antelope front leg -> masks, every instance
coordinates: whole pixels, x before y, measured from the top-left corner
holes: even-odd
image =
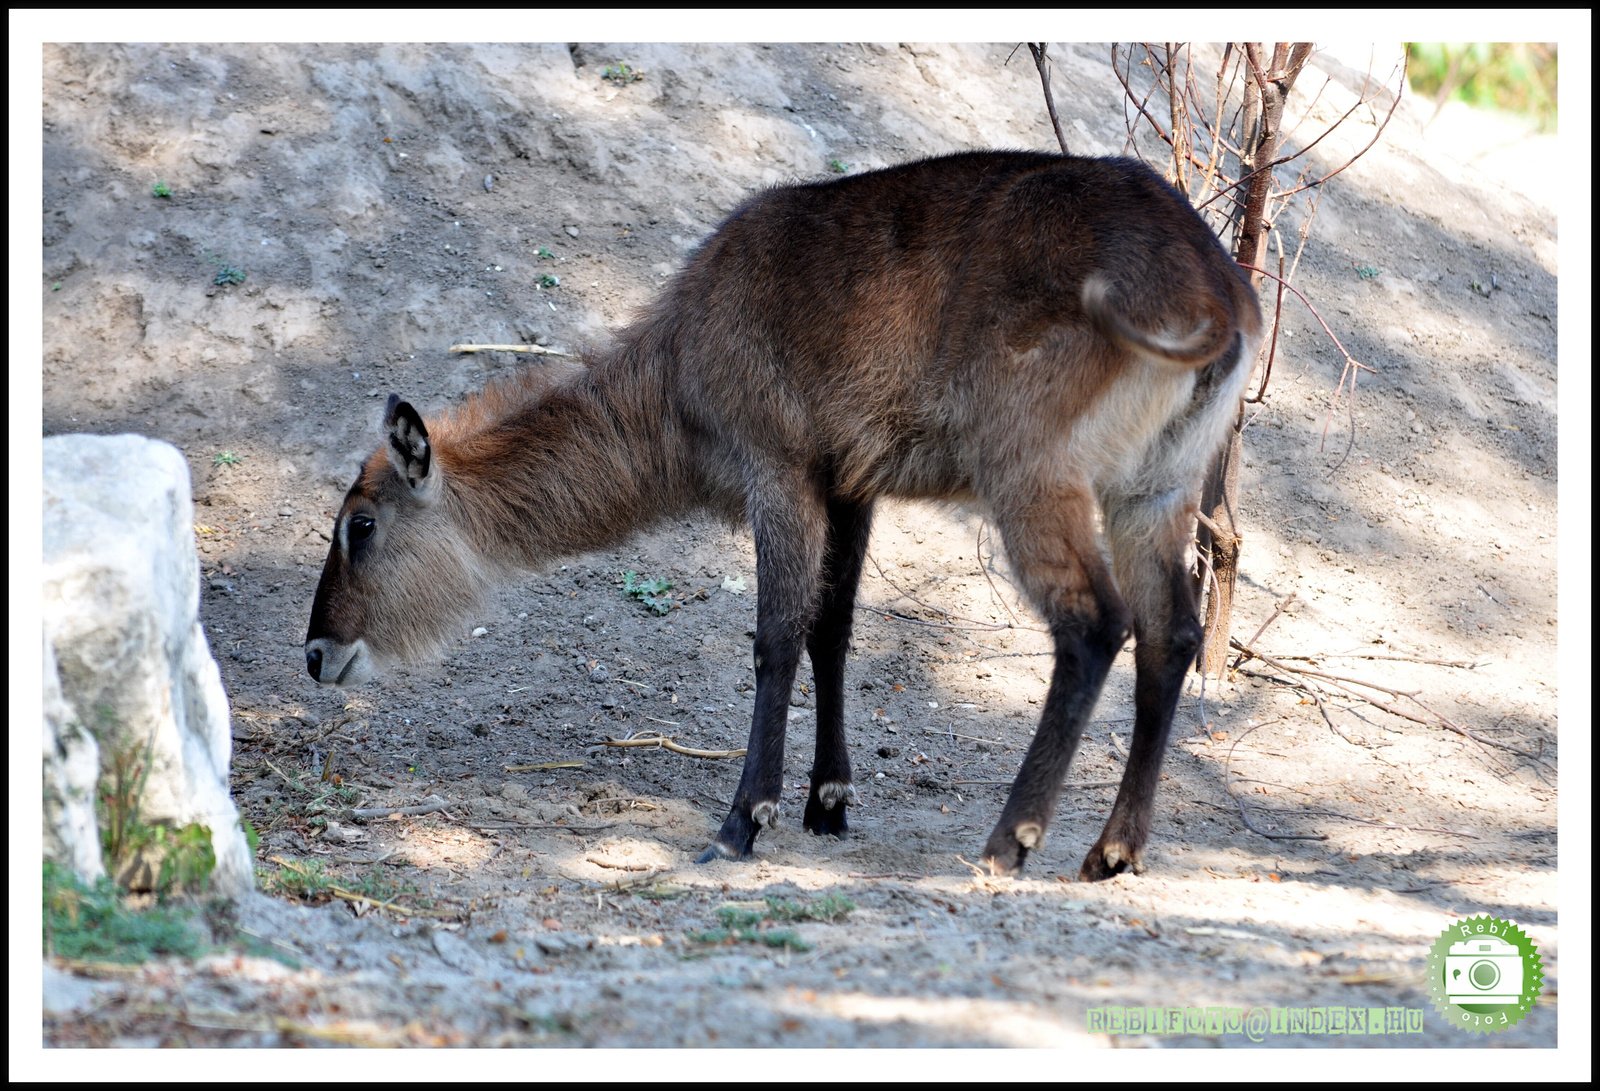
[[[844,723],[844,672],[854,613],[854,604],[872,519],[872,506],[833,501],[828,504],[829,536],[823,571],[823,598],[806,643],[816,679],[817,725],[814,760],[810,775],[810,791],[803,817],[803,827],[815,835],[830,834],[842,838],[848,832],[847,809],[856,799]]]
[[[730,811],[714,840],[697,861],[748,858],[760,830],[777,825],[782,787],[784,746],[791,691],[821,573],[827,521],[820,498],[807,490],[791,489],[784,493],[769,490],[770,506],[757,507],[753,520],[757,553],[758,604],[754,659],[756,690],[752,727],[741,777]]]

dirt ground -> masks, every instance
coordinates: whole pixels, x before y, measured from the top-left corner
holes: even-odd
[[[381,867],[407,909],[253,896],[215,924],[256,950],[99,975],[84,1010],[45,1019],[52,1045],[486,1044],[676,1046],[1248,1046],[1242,1035],[1136,1036],[1090,1032],[1085,1013],[1105,1006],[1426,1008],[1422,1033],[1389,1038],[1268,1037],[1267,1046],[1554,1046],[1557,1002],[1556,225],[1554,212],[1424,134],[1425,110],[1404,104],[1380,144],[1328,186],[1296,281],[1363,364],[1353,418],[1328,408],[1343,360],[1306,310],[1288,303],[1269,400],[1250,409],[1242,485],[1246,542],[1235,632],[1245,638],[1293,596],[1257,646],[1306,669],[1380,684],[1387,711],[1326,681],[1321,704],[1259,661],[1182,698],[1144,875],[1080,885],[1076,872],[1112,801],[1132,723],[1132,651],[1118,657],[1049,837],[1018,880],[987,880],[971,869],[1028,743],[1049,674],[1048,647],[975,515],[906,503],[879,509],[850,662],[848,719],[861,798],[848,840],[815,839],[798,828],[814,713],[805,664],[792,703],[784,820],[746,863],[692,864],[724,816],[740,763],[604,743],[652,730],[699,749],[739,748],[749,727],[756,584],[750,535],[699,518],[656,528],[619,552],[579,557],[502,589],[439,661],[341,692],[310,682],[300,648],[333,517],[393,390],[434,414],[522,363],[508,354],[447,356],[451,343],[529,343],[575,352],[627,322],[736,203],[759,186],[979,146],[1053,147],[1035,72],[1003,46],[47,46],[44,59],[44,432],[139,433],[174,442],[190,459],[204,583],[202,615],[233,706],[237,801],[261,833],[264,874],[317,862],[349,888]],[[1547,978],[1538,1007],[1512,1032],[1478,1038],[1447,1027],[1422,986],[1427,947],[1453,918],[1484,913],[1514,918],[1541,947]],[[1101,47],[1057,46],[1057,96],[1074,152],[1123,151],[1121,94]],[[833,895],[856,905],[842,920],[794,925],[808,949],[697,942],[725,905]],[[307,810],[325,769],[366,809],[447,803],[427,816],[322,825]],[[1351,71],[1320,57],[1291,115],[1332,75],[1308,127],[1349,103]],[[671,580],[674,608],[662,618],[622,592],[623,571]],[[1334,164],[1373,133],[1361,110],[1316,161]],[[619,62],[643,74],[627,84],[603,76]]]

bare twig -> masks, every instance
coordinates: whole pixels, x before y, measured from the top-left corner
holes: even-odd
[[[592,833],[614,828],[623,823],[614,823],[586,826],[569,825],[560,823],[517,823],[485,825],[471,822],[466,828],[479,831],[499,831],[521,829],[552,829],[580,833]]]
[[[535,345],[473,344],[459,344],[450,346],[447,350],[447,354],[470,354],[494,351],[558,356],[567,357],[571,354]]]
[[[344,812],[350,817],[356,819],[382,819],[391,816],[400,816],[411,817],[429,814],[445,809],[449,804],[440,797],[432,796],[422,804],[406,807],[393,807],[359,808]]]
[[[641,864],[637,865],[621,864],[603,860],[593,856],[586,856],[585,861],[604,868],[634,872],[650,871],[654,865]]]
[[[1297,592],[1292,592],[1289,596],[1277,604],[1272,614],[1262,624],[1253,636],[1245,644],[1246,648],[1253,646],[1266,630],[1297,597]],[[1246,651],[1241,648],[1239,656],[1235,660],[1231,669],[1236,670],[1252,653]]]
[[[989,567],[983,559],[982,541],[987,525],[986,521],[980,523],[976,545],[976,549],[980,567],[990,587],[992,593],[1006,611],[1014,627],[1018,624],[1016,616],[1007,602],[999,592],[989,571]]]
[[[587,763],[581,760],[569,760],[535,764],[511,766],[502,766],[503,771],[512,772],[545,771],[568,768],[580,768],[585,767]]]
[[[1030,42],[1028,46],[1032,54],[1042,82],[1044,96],[1049,116],[1057,139],[1063,155],[1070,155],[1059,120],[1050,85],[1050,78],[1046,62],[1046,54],[1048,43],[1035,44]]]
[[[1285,283],[1283,279],[1284,258],[1280,239],[1278,247],[1279,253],[1276,301],[1272,326],[1272,337],[1263,375],[1255,396],[1243,398],[1246,403],[1253,404],[1262,402],[1265,397],[1275,356],[1278,337],[1281,327],[1281,320]]]
[[[1476,669],[1486,665],[1493,661],[1492,657],[1470,661],[1456,661],[1415,657],[1409,656],[1351,652],[1353,653],[1322,653],[1305,655],[1293,654],[1280,654],[1276,657],[1283,660],[1303,659],[1310,661],[1338,658],[1351,658],[1398,661],[1467,669]]]
[[[1242,644],[1235,639],[1229,642],[1241,652],[1280,669],[1302,675],[1333,681],[1342,681],[1367,687],[1397,697],[1412,697],[1420,691],[1402,691],[1354,677],[1332,674],[1302,667],[1293,666],[1282,662],[1248,645]]]
[[[1225,762],[1225,789],[1235,802],[1242,820],[1251,831],[1272,840],[1328,840],[1328,834],[1282,834],[1260,829],[1251,820],[1241,795],[1232,790],[1233,775],[1231,769],[1233,754],[1239,743],[1260,727],[1265,725],[1259,724],[1250,727],[1231,742]]]
[[[1078,789],[1085,789],[1115,787],[1121,784],[1121,780],[1107,780],[1105,781],[1090,781],[1086,782],[1068,781],[1063,784],[1063,788]],[[1014,783],[1014,778],[1009,779],[971,779],[953,780],[948,783],[955,785],[1008,785]]]
[[[670,737],[651,732],[623,739],[618,739],[608,736],[603,740],[603,744],[610,747],[648,747],[665,749],[682,755],[699,758],[716,759],[742,757],[746,755],[746,749],[728,750],[706,750],[687,747],[677,743]]]
[[[1376,369],[1360,363],[1351,356],[1316,309],[1304,295],[1287,280],[1251,264],[1239,262],[1240,267],[1250,270],[1278,281],[1289,291],[1295,294],[1319,322],[1347,363],[1376,375]]]

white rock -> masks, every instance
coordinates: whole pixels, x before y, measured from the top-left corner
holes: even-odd
[[[227,699],[198,616],[199,580],[188,467],[176,447],[142,437],[69,435],[45,438],[43,468],[43,608],[45,633],[58,665],[60,689],[77,727],[95,732],[103,768],[116,750],[152,751],[141,807],[143,820],[179,826],[198,821],[210,828],[217,861],[211,889],[233,895],[252,887],[252,862],[228,788],[231,737]],[[73,843],[69,857],[77,861],[85,849]]]
[[[62,695],[56,659],[48,637],[43,641],[43,726],[44,851],[47,858],[69,867],[88,883],[104,875],[94,805],[94,792],[99,770],[99,748],[92,733],[79,727],[73,710]]]

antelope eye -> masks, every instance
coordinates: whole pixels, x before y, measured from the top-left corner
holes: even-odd
[[[352,543],[365,541],[371,537],[375,529],[375,522],[371,517],[364,515],[353,516],[348,525],[348,536]]]

